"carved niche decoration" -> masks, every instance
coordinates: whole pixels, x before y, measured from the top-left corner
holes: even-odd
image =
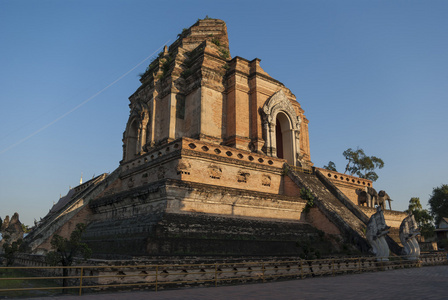
[[[146,172],[142,174],[142,183],[146,184],[147,183],[149,182],[149,174]]]
[[[380,206],[377,207],[377,212],[371,216],[367,224],[366,233],[366,237],[368,241],[372,248],[372,252],[376,255],[378,261],[388,261],[389,253],[389,247],[384,237],[389,233],[390,226],[386,225],[383,212]]]
[[[265,144],[264,149],[267,155],[275,157],[277,156],[276,133],[276,124],[277,116],[280,112],[286,115],[289,123],[288,134],[291,135],[287,138],[291,140],[290,149],[284,149],[284,151],[292,152],[289,156],[293,158],[294,162],[288,162],[294,165],[300,164],[300,126],[302,121],[300,116],[297,115],[290,101],[283,90],[279,90],[265,102],[262,108],[262,115],[263,137],[265,140]]]
[[[147,143],[147,126],[149,119],[149,110],[147,105],[140,99],[136,99],[131,101],[130,108],[131,106],[131,111],[125,131],[123,134],[123,158],[125,161],[134,158],[135,156],[143,151],[146,151],[147,147],[145,147]]]
[[[262,175],[262,185],[265,186],[269,186],[267,187],[271,186],[271,177],[268,175]]]
[[[191,165],[190,163],[186,161],[181,159],[181,161],[180,159],[176,168],[177,173],[178,175],[183,174],[190,175],[190,171]]]
[[[420,234],[417,224],[413,215],[409,214],[406,218],[404,218],[400,226],[399,233],[400,240],[403,245],[403,253],[408,259],[413,260],[417,260],[420,254],[420,248],[418,243],[415,237]]]
[[[239,172],[238,170],[237,177],[237,181],[240,182],[246,183],[250,175],[251,174],[245,171],[241,170]]]
[[[222,169],[218,166],[213,164],[208,167],[209,177],[215,179],[220,179],[222,174]]]
[[[165,177],[165,168],[162,166],[161,165],[158,169],[158,171],[157,175],[159,180],[164,179]]]
[[[133,177],[130,177],[127,183],[127,185],[130,189],[131,188],[134,186],[134,181]]]

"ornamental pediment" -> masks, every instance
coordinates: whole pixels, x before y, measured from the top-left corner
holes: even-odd
[[[278,112],[282,111],[286,113],[289,117],[291,121],[295,128],[295,129],[299,130],[301,121],[300,117],[296,113],[290,101],[283,90],[279,90],[279,91],[272,95],[264,104],[262,109],[267,118],[268,123],[274,123]]]

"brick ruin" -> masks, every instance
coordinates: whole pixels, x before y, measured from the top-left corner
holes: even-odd
[[[123,157],[119,167],[112,173],[99,176],[73,189],[55,205],[26,238],[34,253],[45,253],[50,247],[49,241],[55,233],[68,237],[78,222],[88,223],[84,239],[98,256],[177,255],[297,255],[296,241],[306,239],[317,241],[323,233],[334,238],[331,245],[337,250],[343,242],[351,244],[361,251],[368,252],[370,248],[365,238],[365,224],[376,209],[357,206],[356,189],[373,185],[370,181],[313,167],[310,154],[307,118],[293,93],[263,70],[258,58],[251,60],[230,56],[226,25],[222,20],[204,18],[182,32],[174,43],[164,49],[141,76],[141,86],[130,97],[130,114],[123,137]],[[387,210],[385,217],[390,226],[398,228],[406,214]],[[309,189],[314,197],[314,206],[308,213],[303,212],[308,202],[299,196],[302,188]],[[398,238],[392,234],[389,239],[392,251],[399,251]]]
[[[1,255],[4,251],[3,245],[7,244],[11,245],[12,243],[17,242],[23,239],[24,233],[22,226],[22,224],[19,219],[19,215],[16,211],[10,219],[8,214],[3,221],[0,217],[0,253]]]

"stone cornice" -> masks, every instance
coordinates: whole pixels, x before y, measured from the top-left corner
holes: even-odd
[[[365,187],[372,187],[373,185],[372,181],[367,179],[357,177],[325,169],[319,168],[315,168],[317,169],[328,179],[332,181],[335,184],[343,184],[352,186],[356,186],[360,188]]]
[[[130,176],[135,173],[160,165],[161,165],[171,160],[181,158],[181,150],[176,150],[178,151],[174,151],[167,155],[165,155],[149,162],[146,162],[136,167],[128,169],[129,170],[123,170],[120,176],[120,178],[125,178]]]
[[[93,200],[89,203],[89,207],[94,210],[98,209],[100,207],[115,204],[129,198],[140,198],[145,197],[149,194],[158,192],[162,192],[165,196],[169,194],[169,187],[185,188],[191,191],[195,190],[199,192],[222,194],[226,194],[259,198],[272,199],[291,202],[307,202],[299,197],[295,197],[248,190],[218,186],[214,185],[198,183],[172,179],[164,179],[159,181],[118,193]]]
[[[182,157],[187,156],[198,158],[206,159],[212,162],[219,162],[233,165],[237,165],[243,167],[243,166],[250,169],[265,170],[265,171],[281,173],[282,169],[281,168],[268,166],[266,165],[262,165],[258,163],[254,163],[231,158],[228,158],[216,155],[194,151],[186,149],[181,149]]]
[[[271,172],[281,172],[285,160],[274,158],[261,153],[256,153],[241,149],[184,137],[151,149],[147,153],[128,161],[120,163],[121,171],[120,177],[125,178],[132,175],[133,173],[142,171],[146,169],[166,163],[168,161],[186,156],[205,159],[229,164],[238,165],[253,169],[265,170]]]

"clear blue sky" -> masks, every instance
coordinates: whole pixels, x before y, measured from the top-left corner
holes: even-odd
[[[103,89],[158,49],[169,39],[171,44],[181,31],[207,15],[227,22],[231,54],[249,59],[260,58],[264,70],[283,83],[295,94],[310,122],[311,159],[319,168],[332,159],[340,171],[344,169],[343,150],[360,146],[367,154],[381,157],[386,166],[378,172],[380,178],[374,185],[377,190],[385,189],[394,200],[393,207],[404,211],[411,197],[419,197],[425,205],[433,188],[448,183],[448,135],[448,1],[317,1],[115,1],[111,0],[97,1],[32,1],[2,0],[0,6],[0,217],[18,212],[25,225],[44,216],[59,197],[78,184],[82,171],[84,179],[116,169],[122,156],[122,135],[129,115],[128,98],[139,86],[138,74],[144,71],[149,61],[141,65],[101,94],[47,128],[33,135],[38,130],[62,116]]]

